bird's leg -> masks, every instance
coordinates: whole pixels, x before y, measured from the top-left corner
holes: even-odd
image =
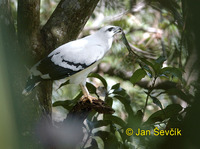
[[[92,103],[94,99],[95,100],[99,99],[90,95],[88,90],[85,85],[81,84],[80,84],[83,94],[83,95],[80,100],[84,102],[88,100],[89,100],[91,104]]]

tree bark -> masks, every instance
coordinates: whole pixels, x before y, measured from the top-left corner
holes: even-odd
[[[47,22],[42,29],[42,32],[45,45],[47,51],[45,52],[49,53],[50,52],[60,45],[70,41],[76,39],[80,32],[81,31],[88,20],[99,0],[89,0],[85,1],[81,0],[61,0],[61,2],[60,2],[48,21]]]
[[[67,0],[61,0],[57,7],[47,22],[42,29],[40,35],[39,20],[39,8],[40,0],[32,1],[28,0],[19,0],[18,9],[18,37],[23,53],[27,58],[32,57],[32,60],[25,60],[29,62],[29,67],[34,63],[42,58],[48,54],[53,50],[60,45],[76,38],[82,29],[92,13],[98,2],[98,0],[90,0],[85,2],[80,0],[79,1]],[[52,106],[51,103],[52,81],[41,82],[37,94],[37,96],[45,112],[46,113],[51,115],[51,110]],[[26,29],[24,32],[24,27]]]
[[[43,44],[45,48],[45,50],[39,50],[42,51],[38,54],[42,57],[46,56],[48,54],[57,47],[72,40],[76,39],[91,15],[97,4],[99,0],[89,0],[85,1],[79,0],[73,1],[75,0],[61,0],[57,7],[47,22],[42,28],[41,32],[43,39]],[[40,91],[38,92],[38,96],[40,101],[47,113],[51,113],[51,107],[52,109],[51,101],[52,85],[52,81],[45,81],[47,82],[42,82],[40,85]]]
[[[11,101],[9,101],[12,108],[14,112],[14,118],[16,122],[18,140],[19,144],[19,148],[23,149],[26,148],[34,149],[35,148],[40,148],[40,147],[39,143],[35,143],[38,142],[34,140],[33,128],[34,124],[38,121],[39,115],[38,111],[40,111],[39,108],[38,102],[36,100],[32,100],[32,96],[24,100],[24,98],[21,93],[24,86],[25,79],[24,77],[27,72],[26,71],[24,66],[24,62],[22,59],[21,54],[19,51],[21,50],[18,45],[18,41],[11,12],[9,0],[3,0],[0,4],[0,15],[1,32],[0,32],[3,45],[3,52],[4,52],[6,56],[6,60],[7,76],[8,80],[7,85],[9,85],[10,97]]]
[[[20,47],[20,52],[24,58],[25,64],[27,68],[29,68],[38,61],[44,56],[43,53],[45,53],[45,48],[44,48],[40,32],[40,0],[30,1],[32,0],[19,0],[18,3],[18,18],[17,16],[18,39]],[[28,98],[35,98],[37,93],[37,96],[40,102],[40,104],[42,108],[43,113],[48,114],[46,115],[51,115],[51,110],[52,106],[51,99],[52,84],[51,82],[41,83],[39,90],[37,87],[37,91],[32,94],[31,96],[27,97],[28,99],[26,100],[31,100]],[[30,74],[26,73],[27,74],[22,76],[27,76]]]
[[[61,0],[53,14],[45,25],[41,31],[40,22],[40,0],[30,1],[32,0],[19,0],[18,3],[17,32],[17,36],[11,13],[9,0],[3,0],[0,3],[0,20],[1,30],[0,34],[3,41],[3,50],[6,54],[6,66],[8,70],[9,83],[12,97],[12,103],[15,113],[19,138],[20,149],[27,148],[32,149],[41,148],[40,143],[35,140],[34,129],[35,125],[39,120],[43,111],[50,116],[51,112],[51,99],[52,83],[51,81],[43,82],[36,91],[35,89],[32,94],[26,97],[21,95],[26,79],[29,74],[24,66],[29,68],[40,59],[44,57],[57,47],[62,44],[77,38],[78,35],[91,15],[99,0],[88,0],[83,2],[82,0]],[[39,99],[41,106],[39,104],[37,99]]]
[[[31,58],[31,62],[33,63],[41,58],[42,54],[42,51],[44,51],[44,49],[42,46],[42,41],[40,37],[40,0],[33,0],[35,1],[27,0],[19,0],[18,3],[17,27],[18,31],[18,38],[20,45],[20,50],[29,60],[26,61],[30,62],[30,60],[29,56],[34,58]]]

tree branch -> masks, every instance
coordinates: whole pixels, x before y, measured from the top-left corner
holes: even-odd
[[[54,12],[42,29],[43,38],[45,43],[45,46],[48,51],[45,51],[48,53],[53,50],[60,45],[64,43],[68,42],[77,38],[80,32],[83,28],[93,11],[97,4],[99,0],[86,0],[88,1],[79,0],[73,1],[75,0],[61,0]]]

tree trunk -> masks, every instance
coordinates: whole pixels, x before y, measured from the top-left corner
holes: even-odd
[[[30,67],[39,60],[44,57],[57,47],[62,44],[77,38],[78,35],[91,15],[99,0],[89,0],[85,1],[79,0],[61,0],[57,7],[50,18],[41,30],[40,23],[40,0],[30,1],[32,0],[18,0],[17,34],[14,25],[11,13],[9,0],[3,0],[0,4],[0,14],[1,36],[3,40],[3,50],[6,56],[6,64],[10,87],[12,100],[11,103],[14,109],[15,117],[17,124],[19,143],[20,149],[26,148],[31,149],[41,148],[41,146],[35,138],[35,130],[36,124],[40,119],[42,111],[51,116],[52,105],[51,101],[52,83],[51,81],[44,82],[27,97],[22,96],[21,93],[24,87],[26,79],[29,75],[25,67],[31,68]],[[39,105],[38,99],[41,103]]]

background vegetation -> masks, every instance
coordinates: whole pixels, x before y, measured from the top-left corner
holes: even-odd
[[[0,49],[0,64],[1,68],[0,79],[1,108],[0,147],[8,149],[18,148],[22,149],[51,148],[83,148],[88,149],[103,148],[107,149],[118,148],[124,149],[135,148],[199,148],[200,145],[198,139],[200,121],[198,117],[199,111],[199,67],[200,44],[199,40],[199,3],[192,0],[112,0],[89,0],[85,1],[61,0],[37,0],[33,1],[21,0],[0,0]],[[28,75],[26,68],[30,68],[33,64],[45,56],[58,46],[69,41],[80,38],[92,33],[105,25],[114,25],[122,27],[133,52],[128,51],[124,43],[121,34],[117,36],[110,52],[88,78],[87,86],[90,92],[103,99],[108,107],[109,106],[116,111],[112,114],[106,114],[107,107],[103,114],[87,108],[80,111],[72,110],[82,95],[78,86],[74,85],[67,85],[59,88],[61,82],[57,81],[53,83],[49,81],[42,83],[29,97],[23,97],[21,93],[25,83],[25,79]],[[165,130],[171,130],[171,128],[180,128],[182,136],[136,136],[134,132],[132,136],[125,135],[126,128],[131,128],[135,131],[139,128],[152,131],[156,127]]]

